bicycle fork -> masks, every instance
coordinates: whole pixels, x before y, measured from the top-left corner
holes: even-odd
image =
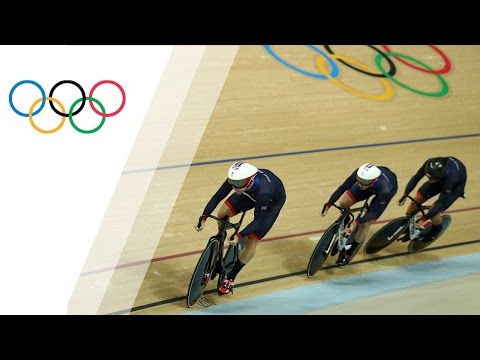
[[[339,252],[346,248],[347,241],[348,239],[351,234],[352,233],[346,233],[345,231],[341,231],[337,236],[339,237],[338,246],[338,250]]]
[[[327,248],[324,251],[325,254],[329,254],[332,247],[335,242],[335,238],[339,236],[338,235],[337,233],[332,239],[329,244]]]
[[[339,239],[338,240],[337,245],[338,252],[339,252],[345,248],[347,240],[348,240],[349,234],[345,234],[343,225],[339,225],[339,227],[336,232],[334,237],[332,239],[328,246],[325,250],[325,254],[329,254],[331,250],[333,245],[335,244],[335,240]]]
[[[215,251],[210,252],[208,262],[209,265],[206,268],[203,274],[201,282],[201,285],[205,285],[210,279],[212,275],[215,271],[217,264],[218,260],[219,262],[222,257],[223,251],[219,243],[219,248],[214,252]]]
[[[413,214],[409,219],[409,235],[411,240],[415,240],[419,235],[421,231],[416,227],[416,218]]]
[[[414,217],[413,215],[409,217],[408,222],[408,236],[410,240],[413,240],[417,238],[420,233],[420,230],[418,230],[415,224],[415,215]],[[397,229],[391,236],[387,237],[388,242],[389,241],[394,238],[398,236],[403,232],[405,228],[402,226]],[[400,237],[398,237],[399,241]]]

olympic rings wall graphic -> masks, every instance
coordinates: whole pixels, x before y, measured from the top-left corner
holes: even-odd
[[[126,102],[126,95],[122,86],[118,83],[112,80],[103,80],[96,83],[92,88],[87,97],[83,88],[76,82],[72,80],[63,80],[56,83],[52,88],[47,96],[42,86],[38,83],[32,80],[23,80],[16,83],[9,92],[9,103],[13,111],[20,116],[29,118],[30,123],[35,130],[41,133],[46,134],[54,133],[61,129],[65,122],[67,116],[73,128],[80,133],[89,134],[97,132],[104,124],[107,117],[113,117],[122,111]],[[92,96],[94,92],[101,84],[111,84],[118,88],[121,93],[122,101],[118,109],[113,112],[107,113],[103,104],[97,99]],[[41,97],[33,102],[29,109],[28,113],[23,113],[16,108],[13,102],[13,96],[15,89],[24,84],[31,84],[38,88],[41,93]],[[102,117],[98,126],[90,130],[82,129],[75,124],[73,117],[81,112],[84,107],[87,100],[88,100],[91,108],[96,114]],[[33,117],[41,112],[45,105],[47,100],[55,113],[62,117],[59,125],[52,129],[46,130],[39,127],[35,123]],[[65,84],[71,84],[77,87],[81,93],[81,97],[72,103],[67,113],[64,106],[58,99],[53,97],[53,93],[59,86]],[[96,103],[101,110],[101,112],[92,104]],[[41,105],[36,111],[35,108],[41,101]],[[60,108],[61,112],[55,107],[54,102]],[[77,110],[74,111],[75,107],[81,102]]]
[[[448,93],[449,89],[448,85],[442,75],[448,73],[451,69],[451,61],[443,51],[434,45],[429,45],[433,50],[440,55],[444,63],[443,67],[436,70],[419,60],[404,54],[392,52],[389,45],[382,45],[383,51],[377,47],[372,45],[366,45],[378,53],[374,58],[377,69],[348,56],[335,54],[329,45],[324,45],[326,52],[314,45],[305,45],[317,53],[314,61],[317,72],[308,71],[295,66],[280,57],[271,47],[271,45],[264,45],[265,50],[277,61],[288,68],[301,74],[317,79],[324,80],[328,80],[348,92],[363,98],[379,101],[386,101],[392,98],[394,93],[390,80],[399,86],[419,95],[434,97],[443,97]],[[418,71],[435,75],[440,83],[440,90],[434,92],[430,92],[419,90],[401,82],[394,77],[397,69],[393,59]],[[375,95],[362,92],[343,83],[338,80],[339,68],[336,61],[352,69],[371,77],[378,78],[384,89],[384,93],[379,95]],[[386,60],[389,69],[385,69],[381,61]],[[329,63],[330,71],[327,70],[326,63]]]

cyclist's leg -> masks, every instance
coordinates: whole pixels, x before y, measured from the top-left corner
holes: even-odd
[[[442,213],[446,211],[457,199],[463,195],[463,190],[461,194],[459,193],[451,194],[443,199],[444,207],[441,211],[432,218],[432,228],[429,235],[429,238],[423,239],[426,240],[430,240],[436,237],[443,229],[442,222],[443,220]]]
[[[347,249],[337,261],[340,266],[348,265],[357,253],[367,236],[372,223],[379,219],[394,196],[398,188],[394,188],[391,193],[386,203],[381,203],[376,196],[374,196],[367,211],[363,211],[357,218],[367,216],[367,214],[376,214],[376,217],[367,221],[357,224],[354,239],[351,243],[351,247]],[[351,194],[356,201],[366,200],[374,194],[367,189],[364,190],[357,184],[350,189]]]
[[[354,242],[359,244],[360,245],[363,243],[369,232],[370,227],[371,223],[375,222],[376,220],[375,219],[361,224],[356,225],[356,231],[355,235]]]
[[[254,233],[249,236],[245,237],[244,241],[244,245],[241,250],[231,270],[227,275],[226,278],[232,281],[234,281],[236,277],[242,268],[254,257],[258,243],[262,239],[258,238]]]
[[[217,217],[226,221],[227,221],[232,217],[236,214],[235,213],[229,205],[228,200],[227,200],[220,208],[218,212]],[[225,230],[223,234],[220,234],[222,223],[223,222],[217,221],[218,231],[218,235],[216,236],[222,237],[222,238],[227,236],[226,232]]]
[[[443,199],[444,206],[440,213],[435,216],[432,220],[432,224],[436,226],[432,229],[433,234],[432,237],[434,237],[443,230],[442,224],[443,222],[443,218],[442,213],[446,211],[449,208],[455,203],[457,199],[461,198],[465,198],[466,173],[465,176],[464,181],[458,184],[457,184],[451,194],[445,197],[443,193],[444,198]]]
[[[339,205],[341,208],[348,209],[354,204],[359,201],[355,196],[352,187],[352,189],[346,191],[342,196],[339,202]]]
[[[231,217],[236,215],[241,212],[245,212],[255,207],[255,203],[249,197],[239,194],[234,193],[224,203],[219,211],[219,217],[222,215],[228,215]],[[231,279],[231,275],[232,271],[237,273],[245,265],[237,260],[233,265],[233,267],[231,270],[225,277],[218,289],[218,293],[222,295],[227,294],[231,292],[234,284],[233,279]],[[246,246],[244,246],[241,251],[242,254]],[[245,245],[249,241],[246,238]]]
[[[361,190],[357,183],[344,193],[338,205],[343,208],[350,208],[354,204],[360,201],[365,200],[373,194],[367,190]],[[350,259],[352,254],[356,254],[358,250],[360,244],[356,240],[358,234],[355,234],[361,229],[357,228],[354,232],[352,228],[352,234],[354,234],[354,241],[347,240],[347,247],[339,253],[336,263],[341,266],[348,265]]]
[[[242,232],[250,234],[246,236],[244,245],[241,250],[237,259],[233,266],[232,270],[228,273],[224,281],[218,289],[219,293],[226,294],[232,291],[234,285],[234,281],[238,274],[247,263],[254,257],[256,250],[258,244],[261,240],[268,232],[272,227],[276,220],[285,202],[284,198],[280,205],[271,206],[266,210],[261,210],[256,209],[254,215],[254,220],[244,229],[238,235],[240,240],[242,236]],[[255,218],[259,218],[261,215],[262,222],[255,221]],[[266,213],[259,214],[260,211],[262,212],[266,211]]]
[[[222,205],[219,210],[217,217],[227,220],[236,215],[240,213],[248,210],[253,208],[255,204],[252,200],[245,196],[237,193],[233,193]],[[221,222],[217,222],[219,228],[220,230]]]
[[[228,220],[232,217],[243,211],[250,206],[252,206],[252,201],[244,196],[234,193],[223,203],[218,212],[217,217],[221,219]],[[223,271],[223,269],[220,263],[217,263],[210,279],[214,279],[217,275]],[[220,229],[223,222],[217,221],[218,228],[219,228],[217,237],[218,236],[222,238],[228,236],[225,230],[223,234],[220,234]]]
[[[255,209],[253,221],[245,227],[242,231],[237,234],[239,239],[240,240],[244,234],[248,234],[245,240],[245,244],[239,254],[238,259],[241,263],[246,264],[254,257],[256,250],[259,241],[265,237],[274,224],[286,200],[282,200],[281,204],[269,206],[268,210]],[[261,218],[261,222],[255,220]],[[230,275],[236,276],[236,272]]]
[[[350,207],[358,201],[355,198],[350,191],[351,190],[347,190],[342,196],[340,199],[339,203],[339,207],[343,208],[344,209],[350,209]],[[348,225],[347,221],[349,220],[349,217],[345,217],[345,222],[343,225],[346,227]]]
[[[351,233],[355,235],[353,241],[346,242],[350,244],[346,246],[345,250],[341,252],[336,262],[337,265],[344,266],[348,265],[353,259],[358,252],[369,231],[370,225],[375,221],[374,220],[359,224],[355,226],[355,231]]]
[[[441,184],[438,182],[431,182],[427,181],[419,188],[414,198],[418,203],[422,204],[437,195],[441,192]],[[432,228],[427,231],[432,232],[434,235],[441,231],[441,226],[442,218],[440,213],[431,219],[432,221]],[[416,207],[414,203],[412,202],[407,210],[407,215],[411,214],[415,211]],[[429,241],[431,237],[424,237],[425,233],[426,232],[422,231],[419,240]],[[421,219],[417,221],[422,221]]]

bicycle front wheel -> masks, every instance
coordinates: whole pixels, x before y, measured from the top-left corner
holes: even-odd
[[[201,254],[191,278],[187,294],[186,302],[188,307],[192,307],[202,295],[207,284],[210,279],[210,275],[214,268],[215,267],[219,251],[219,241],[216,239],[211,239]]]
[[[405,216],[400,218],[395,219],[385,225],[372,236],[368,241],[364,248],[365,254],[373,254],[385,248],[400,237],[407,229],[408,222],[408,218],[409,217]]]
[[[329,254],[327,250],[330,244],[334,239],[338,224],[334,223],[326,230],[316,245],[309,261],[307,268],[307,276],[311,277],[316,274],[323,264]]]

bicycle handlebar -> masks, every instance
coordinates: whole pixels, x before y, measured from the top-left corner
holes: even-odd
[[[235,224],[230,222],[224,218],[219,218],[213,215],[208,215],[208,217],[223,223],[225,225],[230,228],[234,228],[238,223]],[[226,217],[227,219],[229,218],[227,217]]]
[[[407,199],[408,197],[415,205],[420,212],[425,215],[424,212],[424,210],[426,210],[430,208],[430,206],[421,204],[417,202],[414,198],[409,195],[407,195]]]
[[[232,241],[237,233],[238,233],[246,212],[242,212],[242,215],[240,219],[237,223],[232,223],[227,220],[224,218],[219,218],[213,215],[208,215],[208,217],[218,221],[222,223],[222,230],[226,230],[233,229],[235,230],[233,234],[230,236],[230,240]]]
[[[346,212],[353,216],[353,213],[356,212],[361,211],[365,206],[365,205],[361,207],[350,209],[343,208],[335,204],[332,204],[332,206],[333,206],[342,212]]]

